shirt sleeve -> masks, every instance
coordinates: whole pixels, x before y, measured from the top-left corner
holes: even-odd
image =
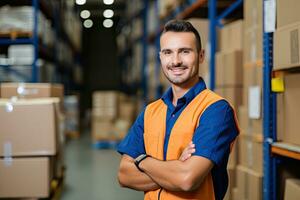
[[[117,150],[121,155],[126,154],[133,158],[135,158],[142,154],[145,154],[144,140],[143,136],[144,132],[144,116],[145,108],[139,115],[136,120],[132,126],[129,130],[126,136],[121,142],[118,147]]]
[[[228,158],[230,153],[230,148],[231,144],[235,139],[239,133],[234,117],[234,112],[231,106],[225,100],[221,100],[209,106],[204,112],[200,118],[199,125],[196,130],[193,139],[195,146],[196,151],[193,155],[201,156],[207,158],[213,162],[218,166],[228,162]]]

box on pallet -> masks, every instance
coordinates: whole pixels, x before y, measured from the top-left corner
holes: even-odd
[[[243,33],[244,29],[243,24],[243,20],[236,20],[236,21],[226,24],[225,25],[221,30],[220,28],[220,51],[225,52],[235,50],[242,50],[243,48]]]
[[[79,120],[80,116],[79,109],[79,97],[76,95],[69,95],[64,97],[65,124],[65,128],[66,134],[71,136],[74,137],[79,136]]]
[[[229,181],[228,182],[228,188],[224,198],[224,200],[231,200],[233,195],[233,190],[236,184],[236,168],[230,168],[230,167],[227,169]]]
[[[232,169],[236,167],[238,163],[238,154],[239,150],[238,147],[239,149],[238,144],[238,139],[236,139],[233,145],[230,153],[228,162],[227,167],[228,169]]]
[[[263,1],[259,0],[244,0],[244,22],[245,28],[252,28],[256,26],[261,27],[262,27],[263,19]]]
[[[260,174],[263,174],[263,142],[262,144],[263,139],[261,135],[251,135],[249,134],[241,133],[238,139],[239,150],[238,159],[240,165],[247,167]]]
[[[24,158],[16,158],[6,159],[0,158],[0,198],[44,198],[49,197],[51,188],[50,183],[53,177],[52,164],[53,164],[51,158],[47,157],[28,157]]]
[[[300,179],[287,179],[285,183],[285,189],[284,196],[284,200],[298,200],[300,197]]]
[[[108,119],[114,119],[117,117],[118,113],[118,103],[119,93],[115,91],[97,91],[93,93],[93,103],[92,101],[93,106],[92,115],[98,118]]]
[[[237,195],[237,200],[245,199],[254,200],[262,200],[262,191],[263,193],[262,186],[262,175],[248,168],[242,166],[238,166],[237,169],[237,192],[236,197]]]
[[[244,42],[243,57],[243,61],[244,65],[249,66],[262,66],[263,64],[262,57],[263,59],[263,31],[261,26],[257,27],[256,27],[245,29],[244,34],[244,39],[243,44]]]
[[[284,142],[300,145],[300,137],[298,129],[299,117],[300,109],[299,105],[300,99],[300,72],[295,74],[286,74],[284,77],[284,82],[285,88],[284,92],[277,95],[277,124],[278,140],[282,140]]]
[[[242,51],[238,50],[234,50],[234,51],[221,52],[217,53],[216,58],[216,86],[219,87],[234,87],[236,86],[241,87],[243,84],[243,68]]]
[[[23,98],[32,98],[51,97],[59,97],[61,101],[63,99],[64,91],[63,85],[59,84],[39,83],[3,83],[0,85],[1,87],[1,98],[10,98],[14,96],[20,97]]]
[[[295,23],[287,25],[277,29],[274,33],[274,70],[286,69],[300,66],[300,50],[299,52],[300,45],[299,41],[300,35],[300,22]]]
[[[263,84],[262,78],[263,76],[263,68],[258,66],[244,66],[243,73],[244,71],[243,87],[244,85],[243,96],[243,101],[244,105],[248,106],[249,104],[249,91],[251,87],[257,87],[262,88]]]
[[[202,48],[205,49],[207,48],[208,41],[209,29],[209,20],[205,19],[193,18],[189,18],[191,19],[187,19],[195,28],[199,33],[201,38],[201,40]]]
[[[92,138],[94,141],[105,140],[110,140],[115,139],[114,125],[114,121],[109,119],[105,120],[105,119],[93,117],[92,120],[91,125],[92,123]]]
[[[243,106],[239,106],[238,111],[238,117],[239,127],[243,133],[244,132],[247,131],[249,125],[248,110],[246,106],[244,104]]]
[[[235,109],[239,108],[237,107],[242,104],[242,94],[243,88],[241,87],[223,87],[219,88],[219,87],[215,89],[215,92],[226,99]]]
[[[300,1],[298,0],[277,0],[276,3],[276,22],[277,28],[280,28],[287,25],[292,24],[296,22],[300,22],[300,17],[299,13],[300,5]]]
[[[26,156],[49,155],[54,155],[57,153],[59,142],[60,119],[58,106],[59,100],[58,98],[51,98],[47,99],[42,99],[20,100],[13,102],[9,100],[0,99],[0,125],[2,132],[0,135],[0,156]]]

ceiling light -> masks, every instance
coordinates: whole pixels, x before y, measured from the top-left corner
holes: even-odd
[[[114,0],[103,0],[103,3],[106,5],[110,5],[114,3]]]
[[[86,2],[86,0],[76,0],[76,4],[79,5],[84,5]]]
[[[86,19],[88,20],[85,20],[83,24],[85,28],[91,28],[93,25],[93,21],[90,19]]]
[[[111,28],[113,25],[113,20],[109,19],[105,19],[103,22],[103,26],[106,28]]]
[[[91,14],[90,11],[86,10],[82,10],[80,13],[81,18],[85,19],[89,18]]]
[[[114,15],[114,11],[110,9],[106,9],[105,11],[104,9],[103,16],[106,18],[112,18]]]

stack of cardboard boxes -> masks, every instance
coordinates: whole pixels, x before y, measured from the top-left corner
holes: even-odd
[[[93,93],[92,104],[93,105],[92,112],[92,137],[93,141],[105,140],[110,139],[115,139],[115,136],[113,128],[114,126],[114,122],[117,117],[118,113],[118,97],[119,93],[116,91],[97,91]]]
[[[116,91],[96,91],[93,95],[92,123],[92,138],[94,142],[105,140],[119,140],[123,138],[126,134],[128,130],[132,123],[135,116],[135,111],[136,105],[133,100],[129,99],[127,96]]]
[[[205,51],[205,58],[202,64],[200,64],[199,69],[199,76],[203,78],[206,84],[208,85],[210,84],[209,75],[209,60],[208,62],[209,46],[208,48],[209,40],[208,36],[209,34],[209,20],[205,19],[204,19],[191,18],[187,20],[196,28],[196,30],[199,32],[201,40],[201,46],[204,51]]]
[[[237,107],[242,104],[242,100],[243,78],[243,69],[242,65],[243,59],[242,51],[243,47],[243,20],[238,20],[227,24],[219,31],[220,35],[220,51],[216,55],[216,87],[215,92],[223,97],[237,110]],[[226,194],[225,199],[233,199],[233,190],[236,186],[236,181],[237,155],[237,145],[235,141],[228,163],[229,186]]]
[[[72,138],[78,138],[80,135],[80,130],[79,132],[80,126],[80,119],[79,121],[80,116],[79,109],[79,96],[77,95],[70,95],[64,97],[65,123],[65,128],[66,136]]]
[[[241,132],[238,141],[238,159],[236,187],[233,191],[233,199],[254,199],[258,200],[262,199],[263,158],[263,151],[262,114],[262,70],[263,34],[262,29],[263,15],[263,3],[259,0],[244,0],[244,10],[243,53],[243,81],[242,104],[238,109],[238,115]]]
[[[299,51],[300,45],[298,41],[300,25],[300,18],[297,10],[300,9],[300,2],[295,0],[284,1],[278,0],[277,3],[277,28],[274,34],[274,70],[279,71],[285,69],[299,68],[300,64],[299,57]],[[277,94],[277,126],[278,140],[300,146],[300,138],[297,130],[298,114],[300,110],[299,106],[297,105],[300,100],[300,72],[294,73],[278,73],[284,84],[284,91]]]
[[[273,68],[276,72],[276,78],[281,80],[283,84],[282,90],[277,95],[277,140],[292,145],[299,148],[300,146],[300,140],[298,128],[300,107],[299,108],[300,94],[300,75],[299,71],[300,61],[300,55],[299,51],[300,45],[299,41],[300,21],[299,8],[300,10],[300,2],[296,0],[282,1],[284,0],[276,0],[276,22],[277,26],[274,35],[274,51],[273,55],[274,61],[274,66]],[[299,176],[297,177],[292,177],[285,180],[285,186],[284,199],[299,199],[300,195],[300,191]],[[276,89],[274,86],[272,89]]]
[[[220,31],[220,51],[216,55],[216,87],[215,91],[230,102],[233,107],[236,108],[243,102],[241,97],[243,86],[243,69],[242,65],[243,61],[242,49],[243,49],[243,20],[238,20],[224,26]]]
[[[0,115],[0,125],[1,129],[0,140],[0,187],[0,198],[42,198],[49,197],[51,190],[51,181],[62,178],[63,174],[63,142],[64,130],[61,129],[63,122],[63,116],[61,112],[61,100],[63,96],[63,88],[61,85],[41,84],[26,84],[11,83],[7,84],[1,84]],[[49,98],[51,97],[59,97],[57,98]]]

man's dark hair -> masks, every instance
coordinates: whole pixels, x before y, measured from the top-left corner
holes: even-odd
[[[190,32],[194,34],[196,39],[197,44],[196,45],[198,51],[200,51],[202,47],[201,42],[200,34],[199,33],[190,22],[182,20],[171,20],[165,24],[162,34],[168,32]]]

